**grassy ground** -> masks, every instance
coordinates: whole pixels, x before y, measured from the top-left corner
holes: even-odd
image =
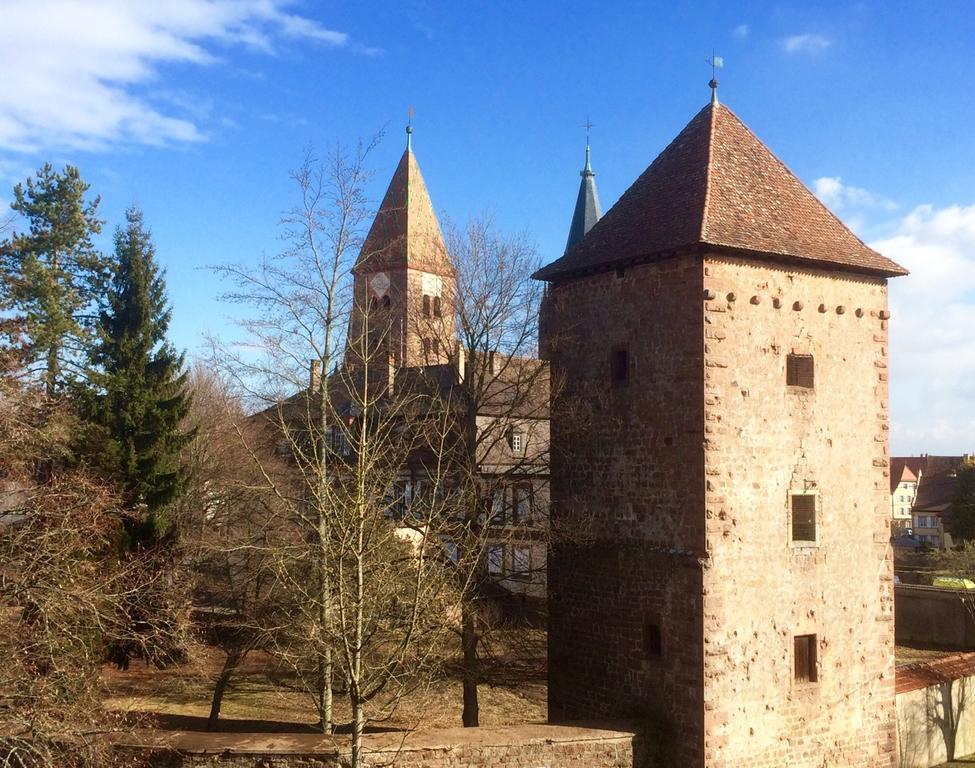
[[[203,647],[195,653],[193,662],[162,671],[136,662],[124,673],[106,665],[102,672],[105,707],[128,713],[134,718],[149,716],[160,728],[198,730],[205,729],[213,685],[224,659],[219,650]],[[223,699],[220,731],[312,731],[317,718],[309,698],[273,672],[272,660],[258,651],[248,656]],[[543,638],[536,638],[533,643],[520,643],[518,652],[505,651],[486,662],[486,682],[480,686],[481,724],[498,725],[545,721],[546,715],[546,675]],[[424,727],[450,727],[460,725],[462,694],[458,673],[433,685],[411,692],[377,727],[405,728]],[[957,653],[933,648],[896,646],[896,663],[902,665],[932,660]],[[347,704],[342,697],[336,697],[336,720],[340,723],[350,720]]]
[[[107,665],[102,670],[104,706],[166,729],[204,730],[209,712],[213,684],[224,659],[217,649],[201,648],[192,663],[160,671],[136,661],[124,672]],[[292,688],[278,675],[273,674],[273,665],[266,655],[256,652],[249,655],[223,700],[220,730],[244,732],[313,731],[317,715],[307,695]],[[481,725],[498,725],[544,721],[546,717],[546,687],[543,665],[508,656],[493,660],[488,668],[489,682],[481,685],[479,692]],[[462,690],[460,680],[455,675],[436,684],[413,691],[397,704],[391,715],[375,725],[388,728],[451,727],[461,725]],[[338,723],[348,722],[350,714],[345,698],[336,696],[335,718]]]
[[[897,666],[899,666],[934,660],[957,654],[961,651],[955,650],[947,650],[925,646],[911,646],[897,645],[895,648],[895,658]]]

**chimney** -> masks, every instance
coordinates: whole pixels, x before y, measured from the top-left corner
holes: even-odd
[[[455,345],[454,359],[453,360],[456,380],[458,384],[463,384],[466,374],[466,351],[461,342],[457,341]]]
[[[317,392],[321,385],[321,370],[322,364],[320,359],[312,359],[310,362],[310,366],[309,387],[312,392]]]

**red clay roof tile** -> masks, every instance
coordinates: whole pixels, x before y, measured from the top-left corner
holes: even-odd
[[[700,111],[581,241],[559,259],[535,273],[537,279],[552,280],[583,272],[608,269],[619,263],[655,258],[677,250],[716,248],[888,276],[907,274],[904,268],[866,246],[817,199],[726,106],[710,104]]]

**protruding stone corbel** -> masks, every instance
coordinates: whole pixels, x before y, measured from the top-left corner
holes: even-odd
[[[795,301],[792,306],[793,310],[796,311],[801,311],[803,308],[803,302],[799,301]]]
[[[703,293],[703,297],[705,301],[715,300],[716,294],[714,290],[708,289],[704,289]]]
[[[753,295],[750,299],[750,303],[753,305],[759,305],[761,302],[761,298],[757,295]]]

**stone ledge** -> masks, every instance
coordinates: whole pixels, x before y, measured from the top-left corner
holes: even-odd
[[[457,728],[366,734],[363,744],[370,753],[404,752],[505,747],[523,747],[535,744],[610,742],[632,743],[637,734],[630,724],[610,723],[579,723],[562,725],[534,724],[501,727]],[[218,733],[142,730],[119,739],[118,746],[137,750],[178,752],[183,754],[276,755],[313,755],[327,757],[339,756],[347,750],[348,737],[310,734]]]

